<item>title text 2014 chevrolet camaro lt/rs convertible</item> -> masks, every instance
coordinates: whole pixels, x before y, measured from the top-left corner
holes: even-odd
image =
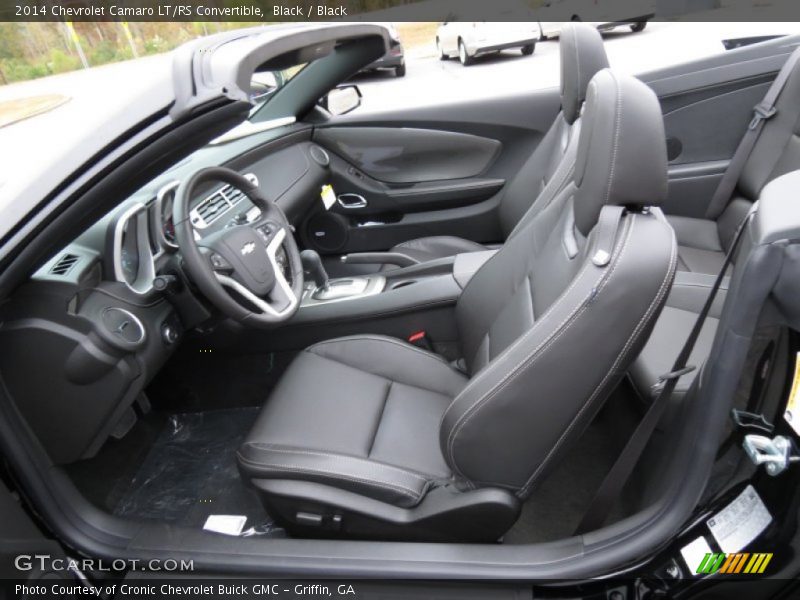
[[[635,76],[616,71],[595,28],[577,23],[561,28],[561,86],[520,95],[371,113],[357,110],[361,92],[344,81],[385,54],[391,37],[383,26],[368,24],[288,25],[236,31],[200,39],[174,51],[172,69],[147,82],[148,94],[23,186],[0,209],[0,441],[4,458],[3,532],[75,556],[120,560],[191,559],[198,574],[504,579],[549,582],[625,575],[640,590],[687,596],[732,570],[724,556],[754,556],[739,571],[777,577],[797,573],[797,441],[800,392],[794,387],[800,324],[800,145],[800,70],[795,37],[783,37]],[[254,106],[251,80],[276,83]]]

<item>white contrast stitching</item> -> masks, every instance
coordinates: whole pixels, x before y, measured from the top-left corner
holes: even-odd
[[[586,309],[587,304],[584,298],[546,339],[504,376],[492,390],[475,402],[461,417],[453,429],[448,439],[448,453],[455,471],[463,477],[467,477],[457,467],[454,455],[455,438],[458,432],[465,427],[471,419],[490,399],[494,397],[515,379],[522,372],[521,366],[530,367],[542,354],[548,348],[560,338]],[[632,219],[620,248],[616,254],[610,268],[603,275],[598,286],[595,287],[595,296],[599,294],[605,287],[616,269],[626,249],[631,236],[632,228]]]
[[[370,340],[380,342],[389,343],[407,350],[413,351],[424,356],[449,365],[449,364],[443,357],[421,349],[411,345],[389,337],[374,336],[366,335],[355,335],[353,336],[347,336],[319,342],[307,348],[306,351],[311,351],[315,348],[336,343],[359,340]]]
[[[389,470],[393,470],[405,475],[413,476],[424,482],[429,480],[421,474],[391,465],[370,459],[364,459],[359,457],[321,451],[276,447],[270,444],[254,442],[249,442],[248,446],[262,450],[288,454],[296,454],[314,456],[325,456],[336,459],[352,460],[363,464],[364,467],[377,467]]]
[[[653,311],[661,302],[669,289],[677,258],[677,247],[673,235],[672,240],[670,261],[663,281],[655,297],[631,334],[615,362],[584,404],[537,468],[518,493],[519,497],[524,497],[533,485],[541,472],[547,464],[552,456],[562,444],[564,440],[575,425],[585,410],[590,406],[600,390],[602,390],[609,378],[616,372],[620,363],[629,351],[631,346],[640,335],[645,324],[649,322]]]
[[[418,499],[422,496],[427,488],[427,484],[421,491],[415,491],[400,485],[371,480],[335,473],[318,470],[317,469],[272,463],[265,465],[262,463],[253,463],[241,457],[240,458],[243,462],[251,464],[255,466],[265,466],[273,469],[308,474],[312,474],[335,477],[349,481],[366,484],[393,490],[394,491]]]

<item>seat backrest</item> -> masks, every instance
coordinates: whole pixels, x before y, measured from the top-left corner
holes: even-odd
[[[523,219],[527,219],[547,205],[571,180],[579,135],[580,115],[589,82],[594,74],[609,65],[601,36],[595,28],[583,23],[570,23],[565,26],[560,35],[560,53],[561,75],[560,91],[562,109],[551,126],[534,151],[505,189],[499,208],[500,225],[507,239]]]
[[[478,486],[504,486],[524,497],[573,439],[582,432],[641,348],[670,288],[676,264],[676,243],[672,229],[656,206],[666,197],[667,163],[663,122],[657,96],[641,81],[604,69],[592,79],[586,101],[573,182],[562,193],[565,197],[551,204],[502,247],[470,281],[457,303],[456,312],[463,354],[472,378],[443,414],[439,444],[453,472]]]
[[[775,104],[776,114],[766,122],[742,170],[735,192],[728,205],[721,207],[718,214],[708,214],[707,216],[718,221],[719,233],[723,248],[727,250],[733,238],[734,233],[765,185],[776,178],[789,172],[800,169],[800,62],[796,63]]]

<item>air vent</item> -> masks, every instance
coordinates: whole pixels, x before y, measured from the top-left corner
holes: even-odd
[[[219,191],[202,201],[196,208],[196,214],[206,226],[212,224],[218,218],[228,210],[231,206],[227,199],[221,191]]]
[[[60,276],[64,276],[70,272],[74,265],[78,262],[79,258],[77,255],[71,254],[65,254],[51,267],[50,274]]]
[[[208,227],[231,208],[242,200],[246,196],[242,191],[227,184],[199,203],[195,209],[191,211],[191,220],[193,225],[197,228],[202,229]],[[258,185],[258,181],[255,175],[251,174],[247,174],[243,176],[256,185]]]
[[[245,196],[244,192],[243,192],[237,188],[228,187],[223,189],[223,191],[232,205],[234,205],[241,201]]]

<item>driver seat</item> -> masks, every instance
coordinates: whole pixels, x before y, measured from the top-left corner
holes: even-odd
[[[641,349],[670,288],[676,264],[676,238],[657,206],[666,196],[667,178],[663,123],[657,96],[639,80],[603,69],[591,80],[578,148],[575,179],[556,200],[529,222],[473,276],[456,303],[455,314],[466,371],[460,371],[439,356],[388,336],[360,335],[324,341],[301,352],[276,387],[238,452],[241,473],[259,490],[267,509],[294,535],[436,541],[496,541],[515,521],[525,498],[587,426]]]

